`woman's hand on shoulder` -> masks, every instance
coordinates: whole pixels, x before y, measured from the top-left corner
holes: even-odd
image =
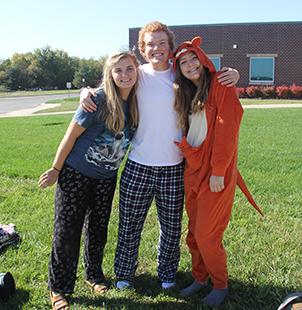
[[[88,88],[84,88],[81,90],[80,97],[80,104],[83,110],[87,112],[93,112],[97,110],[97,106],[96,105],[91,98],[92,95],[93,97],[96,93],[96,91],[92,89]]]
[[[211,175],[209,184],[211,192],[219,192],[223,190],[224,188],[224,176],[217,176]]]
[[[236,85],[240,77],[240,76],[239,72],[235,69],[226,67],[224,67],[220,70],[221,72],[217,78],[218,78],[218,82],[222,84],[220,85],[224,85],[227,87],[231,87]]]
[[[43,189],[49,186],[52,186],[57,180],[60,172],[57,170],[53,168],[50,168],[41,175],[38,182],[39,187]]]

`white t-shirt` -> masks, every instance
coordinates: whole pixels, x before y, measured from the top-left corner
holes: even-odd
[[[166,71],[157,71],[153,70],[150,64],[145,64],[139,67],[139,79],[137,93],[139,116],[139,124],[136,132],[132,140],[132,149],[129,155],[130,159],[138,163],[149,166],[170,166],[178,164],[184,159],[179,149],[173,141],[180,141],[182,136],[182,132],[177,126],[177,114],[174,108],[174,100],[175,98],[173,88],[174,74],[171,66]]]

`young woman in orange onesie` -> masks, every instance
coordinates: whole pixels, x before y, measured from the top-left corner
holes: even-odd
[[[241,187],[253,205],[257,208],[252,199],[237,169],[237,158],[239,129],[243,111],[234,87],[226,87],[217,82],[217,74],[214,65],[200,47],[201,37],[197,37],[190,41],[182,43],[176,50],[173,56],[173,64],[176,71],[176,76],[174,86],[176,97],[175,108],[178,113],[179,123],[185,135],[180,143],[176,143],[182,151],[186,160],[184,179],[185,185],[186,207],[189,219],[189,230],[187,238],[187,242],[192,258],[192,274],[195,281],[180,292],[182,296],[187,296],[196,292],[207,285],[208,278],[212,279],[213,289],[202,301],[208,305],[213,306],[221,304],[228,294],[228,278],[226,254],[222,244],[223,234],[229,222],[234,199],[236,183]]]

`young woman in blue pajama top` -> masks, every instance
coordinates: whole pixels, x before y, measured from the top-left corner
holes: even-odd
[[[59,146],[51,168],[46,171],[40,176],[39,185],[42,188],[53,185],[56,181],[54,232],[49,267],[49,284],[51,300],[53,309],[69,309],[69,305],[65,295],[73,292],[75,284],[82,229],[84,228],[84,259],[86,283],[90,286],[95,293],[102,294],[108,289],[102,269],[103,253],[107,238],[107,231],[113,197],[116,184],[117,171],[125,155],[138,123],[138,114],[136,96],[137,71],[138,63],[134,55],[129,52],[120,52],[109,57],[104,68],[104,75],[101,88],[97,90],[93,99],[97,106],[97,110],[92,113],[87,113],[79,106]]]

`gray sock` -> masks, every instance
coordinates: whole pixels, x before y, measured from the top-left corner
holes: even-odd
[[[204,303],[210,306],[217,306],[221,304],[227,296],[228,294],[228,288],[224,288],[226,289],[212,289],[212,290],[203,300]]]
[[[180,291],[180,296],[184,297],[189,296],[196,293],[207,286],[207,282],[201,283],[200,283],[195,280],[194,282],[193,282],[188,286],[181,290]]]

